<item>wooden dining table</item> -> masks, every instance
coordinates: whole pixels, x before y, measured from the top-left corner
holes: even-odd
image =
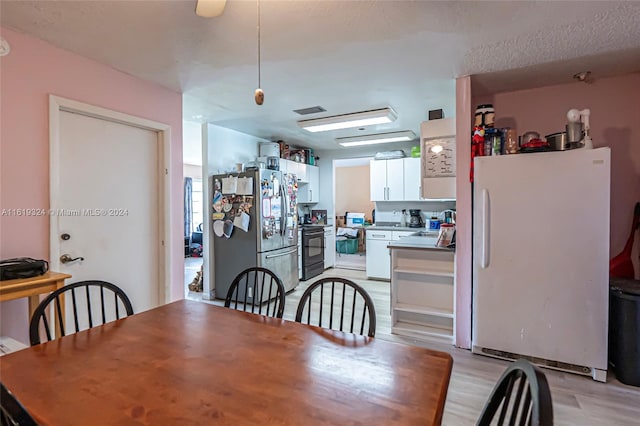
[[[40,425],[193,425],[198,424],[247,425],[433,425],[441,422],[452,366],[452,357],[445,353],[233,310],[196,301],[182,300],[4,356],[0,364],[1,380]]]

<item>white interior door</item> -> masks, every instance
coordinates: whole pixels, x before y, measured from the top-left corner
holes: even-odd
[[[159,175],[159,157],[161,153],[158,133],[150,130],[60,110],[58,128],[59,134],[57,164],[51,164],[52,194],[51,205],[57,226],[52,226],[51,244],[53,257],[66,254],[73,258],[80,257],[85,259],[66,263],[58,262],[56,269],[72,275],[71,282],[86,280],[104,280],[117,285],[126,292],[136,313],[158,306],[163,300],[164,283],[162,283],[161,214]],[[66,310],[69,321],[70,309]],[[58,259],[52,259],[54,265]],[[69,308],[70,298],[66,302]]]

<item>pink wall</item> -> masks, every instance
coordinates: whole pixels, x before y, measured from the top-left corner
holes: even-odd
[[[591,135],[595,147],[611,147],[612,165],[611,178],[611,214],[610,253],[612,258],[621,251],[629,234],[635,202],[640,202],[640,72],[621,76],[596,80],[592,83],[573,83],[520,91],[497,94],[493,96],[492,102],[496,110],[496,126],[501,127],[506,126],[515,127],[520,135],[529,130],[534,130],[544,135],[565,130],[567,111],[572,108],[590,108]]]
[[[1,35],[11,44],[11,53],[1,59],[0,76],[0,128],[0,208],[49,208],[49,156],[48,95],[52,94],[171,125],[171,216],[173,248],[171,259],[173,267],[171,297],[177,299],[183,298],[182,216],[182,95],[161,86],[137,78],[26,35],[4,28],[0,28]],[[15,217],[1,216],[0,221],[0,259],[22,256],[49,259],[49,217]],[[7,335],[26,342],[28,325],[26,299],[2,303],[0,334]]]
[[[468,77],[457,79],[457,140],[458,170],[465,170],[457,176],[457,231],[456,304],[457,346],[469,347],[471,332],[471,318],[470,314],[472,269],[471,248],[471,189],[468,176],[471,122],[471,113],[478,104],[492,103],[496,110],[496,127],[515,127],[519,135],[532,129],[544,135],[564,130],[567,111],[572,108],[589,108],[591,112],[591,134],[595,147],[610,147],[612,155],[610,249],[612,258],[621,251],[629,234],[634,206],[640,199],[640,72],[621,76],[596,80],[593,84],[575,83],[498,94],[470,99],[469,92],[471,85]]]
[[[472,190],[469,178],[469,170],[471,150],[470,142],[471,104],[471,80],[469,76],[456,79],[456,168],[460,172],[456,180],[456,285],[456,345],[463,348],[470,348],[471,336],[472,254]]]

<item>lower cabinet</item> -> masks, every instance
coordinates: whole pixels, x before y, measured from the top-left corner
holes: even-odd
[[[373,278],[389,280],[391,276],[391,259],[388,244],[392,241],[398,240],[398,239],[412,234],[416,231],[390,231],[366,230],[366,274],[368,278]]]
[[[333,226],[324,226],[324,240],[325,244],[324,251],[324,268],[327,269],[335,266],[336,246],[335,232]]]
[[[390,257],[388,245],[391,240],[391,231],[374,231],[366,230],[366,274],[368,278],[390,279]]]
[[[414,337],[434,339],[453,343],[454,317],[454,269],[455,257],[454,252],[446,250],[426,249],[391,248],[391,307],[392,333]]]

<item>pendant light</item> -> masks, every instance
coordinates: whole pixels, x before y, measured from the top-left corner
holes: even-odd
[[[260,55],[261,51],[261,47],[260,20],[260,0],[257,0],[257,58],[258,80],[258,87],[255,91],[254,95],[254,99],[257,105],[262,105],[264,101],[264,92],[261,88],[261,59]]]

